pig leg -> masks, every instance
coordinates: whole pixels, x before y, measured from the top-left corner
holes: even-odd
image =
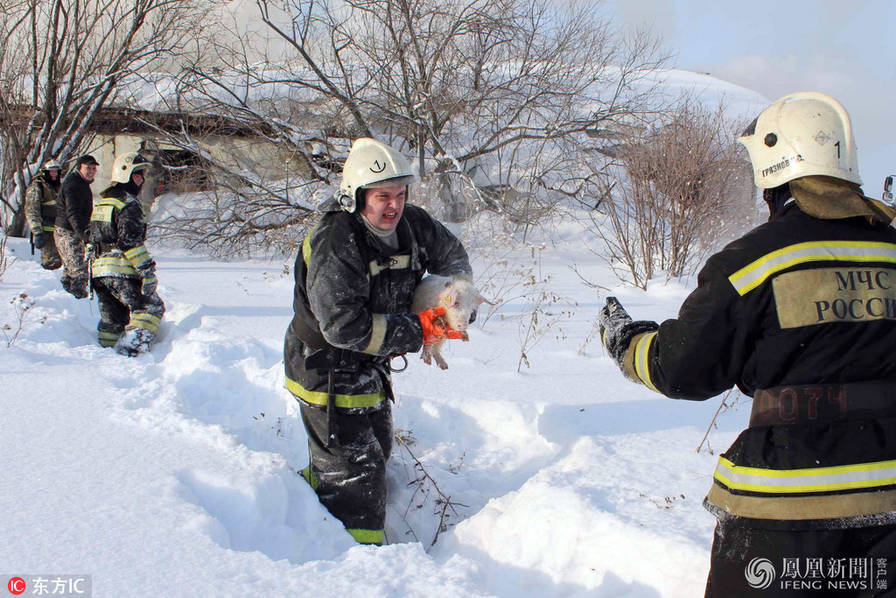
[[[444,370],[448,369],[448,365],[441,355],[441,349],[445,341],[441,341],[431,346],[431,351],[436,363],[440,369]]]
[[[432,345],[427,345],[423,347],[421,354],[421,358],[425,364],[430,365],[432,364]]]

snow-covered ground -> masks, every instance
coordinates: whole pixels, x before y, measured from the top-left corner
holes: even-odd
[[[291,260],[217,262],[166,247],[151,246],[167,308],[160,339],[152,352],[129,360],[95,344],[96,301],[76,301],[61,290],[57,272],[43,272],[21,239],[10,239],[8,249],[15,260],[0,281],[0,350],[3,420],[0,453],[0,582],[17,575],[32,584],[34,575],[89,575],[94,596],[574,596],[691,597],[703,594],[714,520],[701,506],[717,457],[697,448],[720,402],[673,402],[625,380],[600,346],[593,323],[607,293],[585,285],[582,278],[611,289],[636,318],[672,317],[694,281],[657,282],[645,292],[619,285],[609,269],[569,232],[565,243],[538,251],[496,255],[473,252],[484,293],[505,301],[492,315],[482,310],[466,344],[453,340],[446,349],[447,372],[425,365],[412,354],[406,372],[395,374],[395,426],[406,444],[396,444],[389,466],[388,545],[380,548],[355,545],[340,523],[328,514],[296,471],[307,463],[306,437],[293,400],[283,387],[282,336],[292,314]],[[738,408],[723,414],[707,440],[715,452],[723,450],[746,423],[748,402],[741,400]],[[529,268],[543,284],[524,288],[516,277]],[[533,307],[539,307],[538,323],[531,327]],[[423,477],[414,459],[420,460],[431,480]],[[447,530],[438,532],[443,511]]]

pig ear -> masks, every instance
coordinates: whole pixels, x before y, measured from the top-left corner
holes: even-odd
[[[490,305],[495,305],[494,303],[488,300],[484,297],[482,295],[478,295],[476,299],[477,306],[483,304],[481,303],[486,303]]]

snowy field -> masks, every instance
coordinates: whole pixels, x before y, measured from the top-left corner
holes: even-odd
[[[638,320],[672,317],[695,281],[659,281],[645,292],[620,285],[608,267],[569,234],[566,241],[533,253],[473,254],[476,277],[492,300],[504,300],[494,313],[481,312],[467,343],[452,340],[446,349],[447,372],[424,364],[412,354],[406,371],[395,374],[395,425],[405,442],[396,444],[389,466],[388,545],[382,548],[357,546],[296,472],[307,463],[306,437],[294,401],[283,386],[282,337],[292,313],[292,260],[219,262],[151,244],[167,309],[159,340],[152,352],[129,360],[96,345],[97,302],[75,300],[60,289],[57,272],[42,271],[22,239],[9,239],[8,252],[16,258],[0,282],[0,364],[4,421],[0,442],[0,580],[39,575],[89,575],[94,596],[496,596],[695,597],[703,594],[714,520],[701,506],[717,457],[698,447],[719,405],[719,398],[702,403],[672,401],[625,380],[601,348],[594,324],[609,289]],[[707,442],[718,454],[746,424],[749,402],[742,398],[736,408],[721,415]],[[541,284],[523,288],[515,276],[529,270]]]

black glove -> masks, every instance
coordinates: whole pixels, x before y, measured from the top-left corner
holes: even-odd
[[[33,235],[33,243],[34,247],[38,249],[42,249],[46,244],[47,239],[45,235],[41,232]]]
[[[608,353],[621,367],[624,355],[633,337],[644,332],[650,332],[658,329],[657,323],[650,321],[634,321],[618,300],[614,297],[607,297],[606,304],[601,311],[598,318],[602,341]]]

